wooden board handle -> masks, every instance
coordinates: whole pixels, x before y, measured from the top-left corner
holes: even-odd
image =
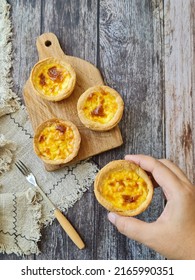
[[[85,245],[79,235],[68,220],[67,219],[60,211],[59,209],[55,209],[54,212],[54,214],[56,218],[59,222],[62,227],[71,239],[77,246],[79,249],[83,249],[85,246]]]
[[[59,59],[63,59],[65,55],[60,46],[58,39],[55,34],[51,33],[45,33],[43,34],[37,38],[36,44],[39,56],[39,60],[41,60],[50,57],[55,57]]]

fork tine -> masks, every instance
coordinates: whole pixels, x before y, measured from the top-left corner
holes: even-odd
[[[20,159],[19,161],[18,161],[15,163],[16,167],[20,170],[23,175],[26,176],[30,173],[30,171],[24,164]]]
[[[20,163],[24,169],[27,173],[31,173],[31,172],[27,166],[20,160],[19,161]]]
[[[20,162],[16,162],[15,164],[16,166],[23,175],[26,176],[23,169],[21,167],[19,163]]]

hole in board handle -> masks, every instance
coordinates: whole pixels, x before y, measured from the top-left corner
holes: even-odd
[[[52,45],[52,42],[48,40],[46,41],[45,42],[45,46],[48,47]]]

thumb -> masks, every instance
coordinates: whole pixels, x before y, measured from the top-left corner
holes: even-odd
[[[133,217],[129,217],[121,216],[111,212],[108,214],[108,218],[111,223],[117,227],[118,231],[131,239],[133,239],[144,244],[148,246],[151,246],[152,241],[156,233],[155,232],[155,228],[152,223],[147,223],[143,221],[137,219]]]

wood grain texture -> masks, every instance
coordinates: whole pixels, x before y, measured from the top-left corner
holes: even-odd
[[[164,107],[163,60],[163,1],[140,0],[136,1],[132,0],[96,0],[92,1],[84,0],[26,0],[8,0],[12,4],[14,57],[14,88],[21,97],[23,87],[29,76],[30,70],[38,59],[37,52],[34,46],[35,39],[41,34],[47,32],[54,32],[59,39],[61,47],[68,55],[80,57],[96,65],[101,72],[105,83],[114,88],[121,93],[125,101],[125,111],[124,116],[119,126],[124,140],[123,146],[92,158],[102,167],[111,160],[123,158],[126,153],[141,153],[150,154],[156,157],[161,157],[165,156],[164,129]],[[68,212],[67,217],[74,226],[81,234],[87,246],[85,250],[77,250],[55,220],[52,225],[42,229],[42,238],[39,245],[42,254],[36,256],[32,256],[28,258],[44,259],[162,259],[162,256],[140,244],[123,236],[108,222],[106,210],[95,200],[92,187]],[[155,220],[162,211],[164,202],[160,189],[156,189],[152,206],[138,218],[148,221]],[[1,255],[0,259],[23,259],[14,255]]]
[[[70,64],[74,69],[76,73],[76,84],[73,92],[70,97],[59,102],[51,102],[36,95],[35,91],[29,79],[25,84],[23,93],[25,102],[34,130],[42,123],[48,119],[57,118],[68,120],[74,123],[77,127],[81,136],[81,145],[78,154],[71,162],[71,164],[84,160],[101,153],[119,146],[123,143],[119,127],[117,126],[110,130],[105,132],[101,132],[93,131],[85,127],[81,122],[78,116],[77,109],[77,103],[80,96],[88,89],[93,86],[103,85],[103,80],[99,71],[94,65],[82,59],[72,56],[65,55],[60,46],[57,38],[54,33],[45,33],[37,38],[36,43],[40,60],[52,57],[59,59],[59,61],[64,61]],[[46,171],[53,171],[63,167],[65,165],[57,165],[45,164]],[[50,42],[50,46],[47,46],[46,42]]]
[[[154,1],[153,5],[150,1],[115,1],[114,6],[112,1],[100,1],[99,22],[99,34],[100,38],[99,48],[98,67],[106,78],[106,82],[121,93],[125,102],[125,113],[122,121],[120,125],[123,138],[125,142],[123,147],[114,150],[99,159],[100,166],[107,163],[111,160],[123,158],[125,154],[132,153],[141,153],[153,155],[158,158],[163,156],[163,147],[164,143],[163,128],[163,87],[161,78],[163,73],[163,47],[162,43],[163,29],[162,1]],[[97,222],[97,228],[102,228],[102,237],[99,236],[98,242],[105,243],[97,249],[97,257],[104,256],[104,258],[119,258],[136,259],[146,259],[151,257],[158,258],[162,258],[144,246],[126,238],[118,233],[110,224],[106,223],[105,211],[98,206],[98,210],[101,214]],[[140,215],[141,219],[149,220],[156,219],[163,209],[163,200],[159,189],[156,191],[151,207],[144,213]],[[107,251],[105,246],[109,244]]]
[[[178,164],[192,181],[194,181],[194,113],[195,113],[193,104],[195,96],[195,90],[194,86],[195,80],[195,66],[194,62],[195,56],[194,40],[195,16],[195,1],[187,0],[183,0],[175,1],[165,0],[165,94],[166,134],[166,156],[170,159]]]

